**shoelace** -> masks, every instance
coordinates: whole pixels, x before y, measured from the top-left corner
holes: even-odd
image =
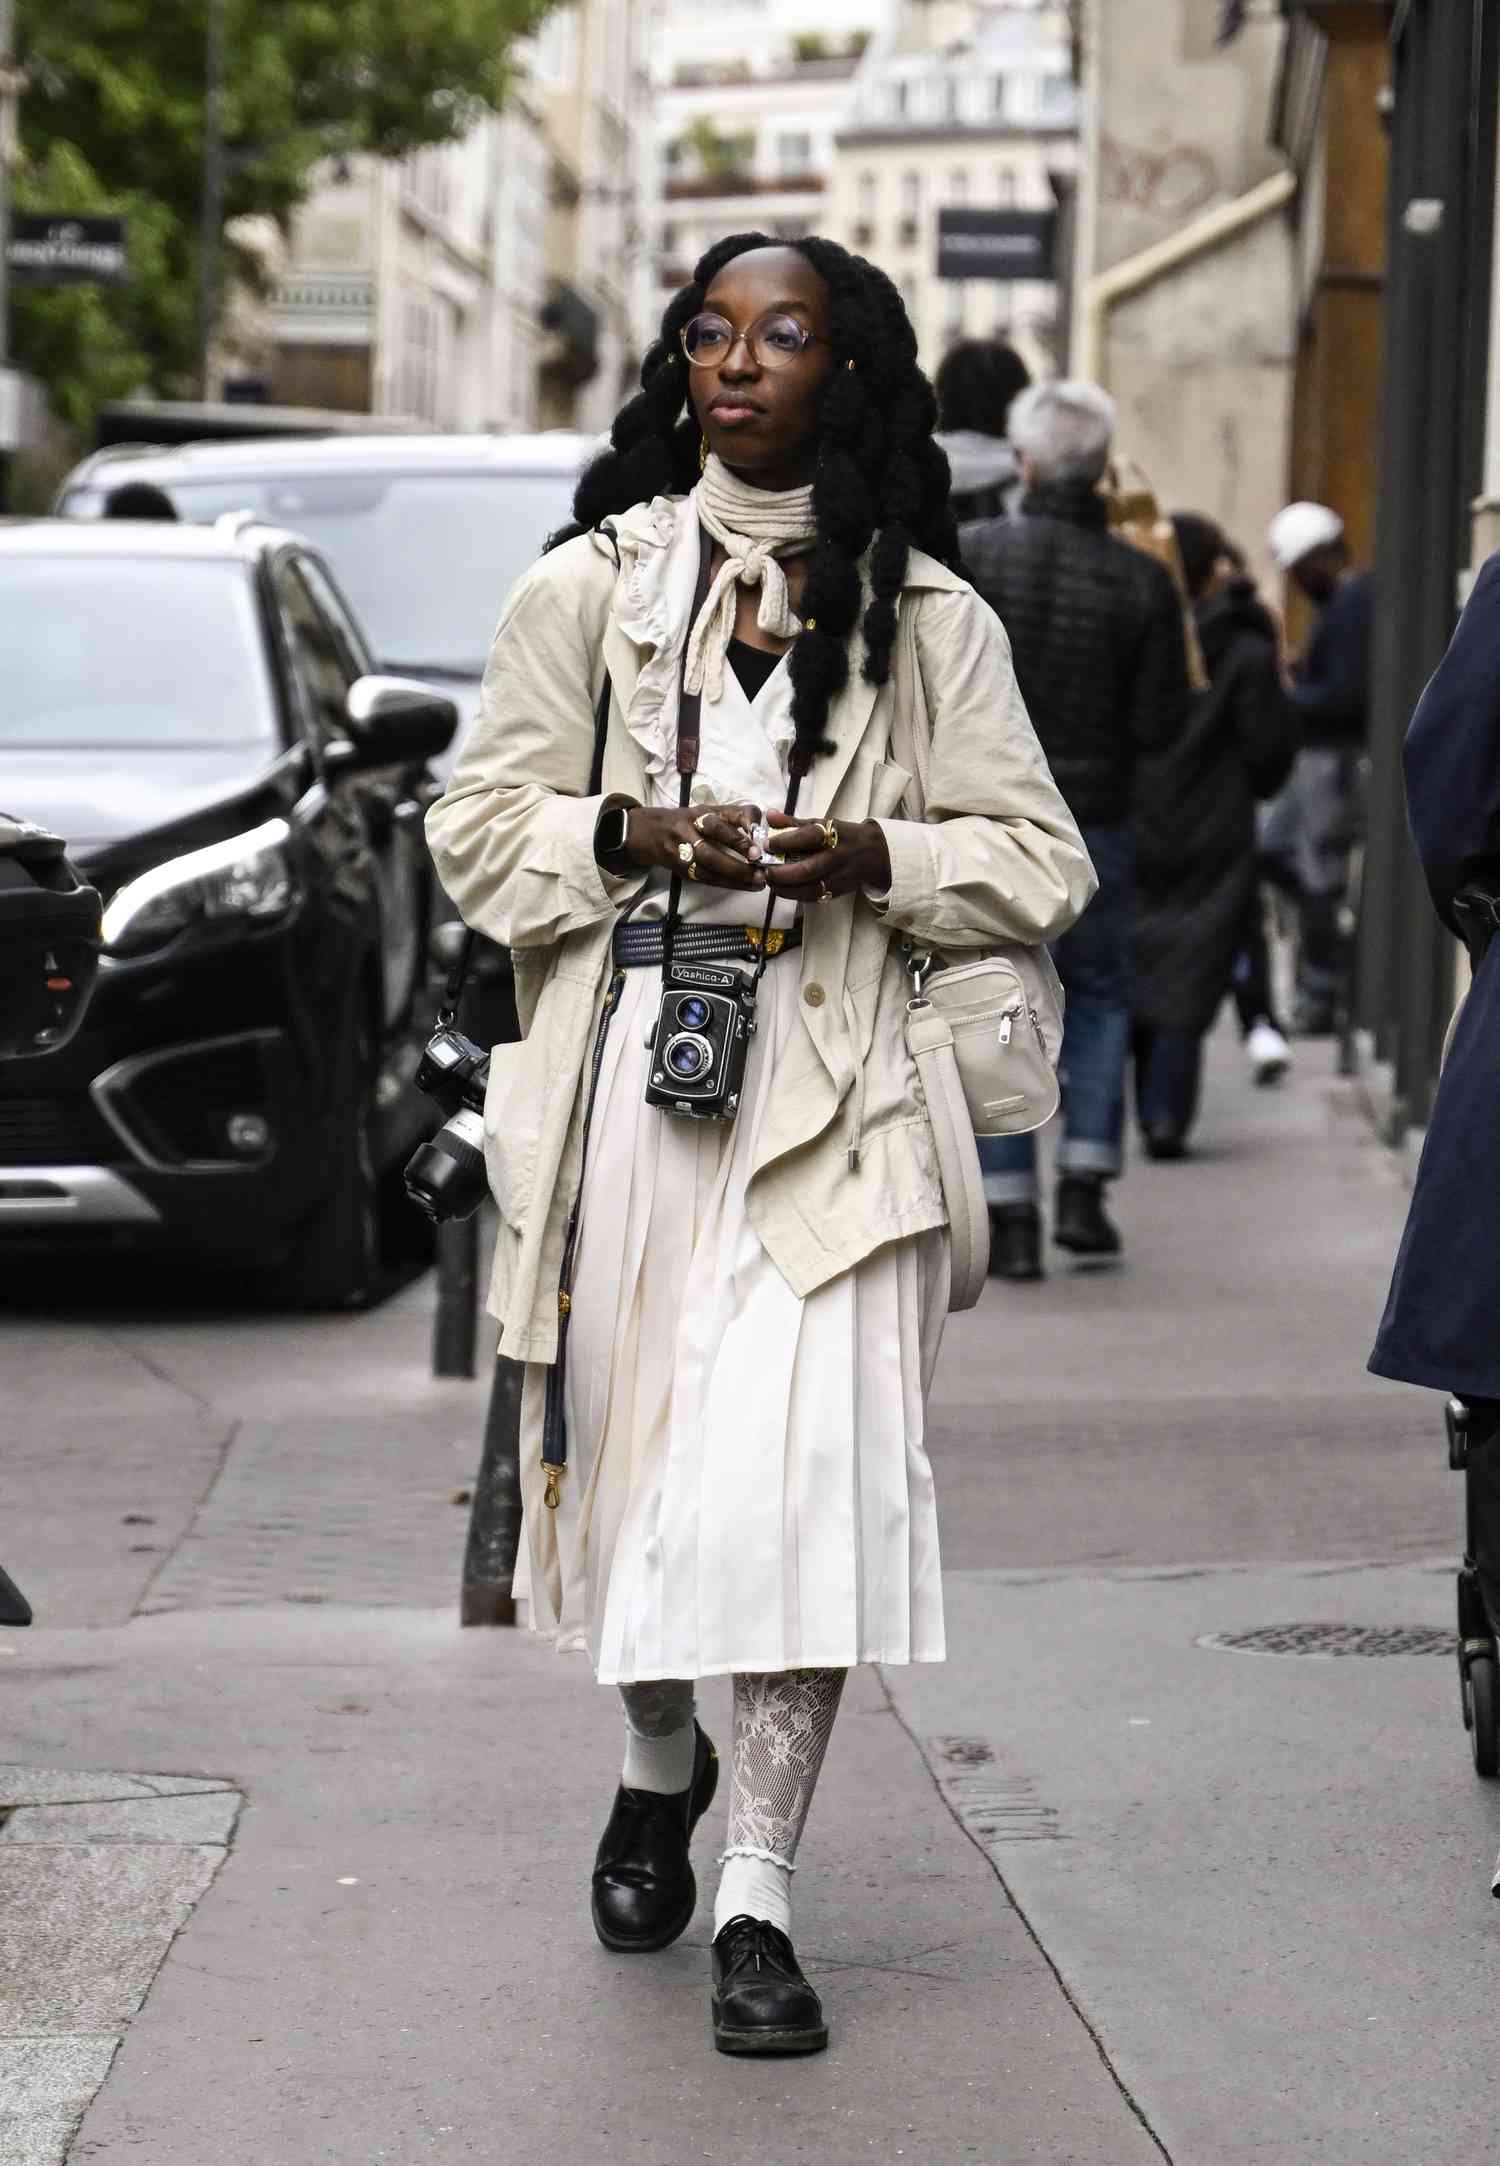
[[[795,1956],[787,1937],[769,1922],[744,1914],[728,1920],[718,1937],[724,1944],[724,1961],[726,1970],[738,1969],[751,1951],[745,1944],[752,1941],[756,1971],[764,1970],[763,1954],[767,1952],[773,1957],[776,1967],[788,1971],[796,1970]]]

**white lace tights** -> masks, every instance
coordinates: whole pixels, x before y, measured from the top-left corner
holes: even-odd
[[[736,1915],[754,1915],[790,1931],[790,1878],[848,1673],[842,1669],[804,1669],[774,1673],[738,1673],[733,1680],[733,1722],[728,1842],[721,1861],[725,1867],[715,1908],[715,1932]],[[672,1680],[619,1687],[627,1725],[626,1782],[634,1786],[675,1793],[692,1779],[694,1688],[690,1681]]]

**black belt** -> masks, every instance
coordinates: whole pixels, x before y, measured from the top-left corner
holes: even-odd
[[[762,929],[725,925],[696,926],[679,921],[673,936],[673,960],[758,962],[762,948]],[[664,949],[664,920],[624,920],[616,926],[613,945],[614,962],[623,969],[662,965]],[[800,922],[787,929],[773,928],[764,940],[770,957],[798,948],[803,940]]]

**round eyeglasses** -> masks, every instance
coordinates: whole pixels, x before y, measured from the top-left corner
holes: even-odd
[[[826,343],[789,314],[774,311],[759,318],[743,332],[738,331],[724,317],[711,313],[699,313],[684,327],[681,336],[682,349],[689,363],[703,368],[721,365],[742,337],[757,368],[772,371],[784,368],[793,363],[810,343]]]

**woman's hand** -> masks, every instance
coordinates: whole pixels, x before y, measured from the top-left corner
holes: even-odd
[[[625,848],[630,865],[639,869],[665,869],[714,887],[744,891],[763,891],[767,885],[761,850],[752,840],[752,829],[761,819],[760,809],[750,804],[672,809],[637,807],[630,809]],[[692,870],[679,856],[684,843],[692,850]]]
[[[767,868],[767,883],[778,895],[807,904],[867,889],[880,893],[889,888],[891,877],[889,849],[882,827],[875,821],[797,823],[773,809],[767,816],[775,852],[787,861]],[[829,848],[830,836],[836,837],[835,847]]]

